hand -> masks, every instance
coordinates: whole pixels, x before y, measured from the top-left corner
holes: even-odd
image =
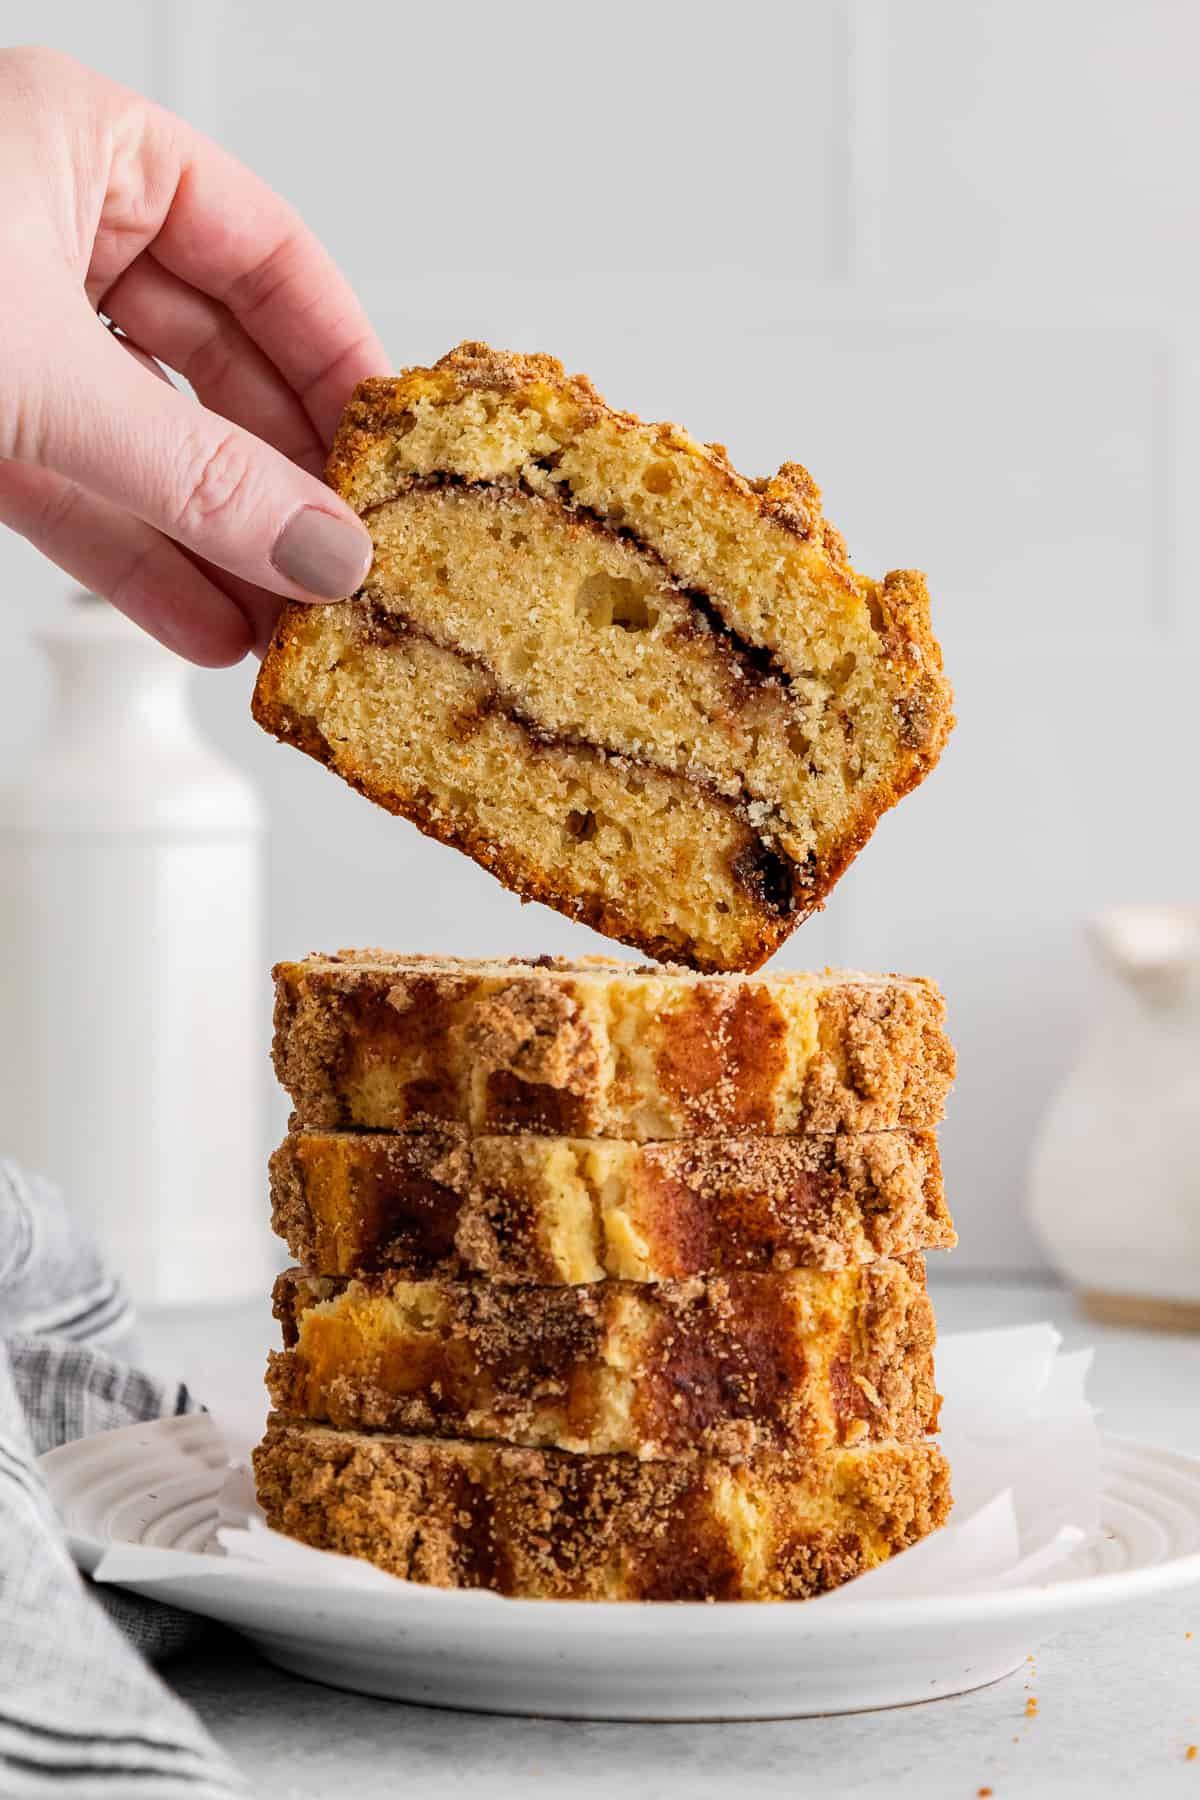
[[[319,480],[326,447],[353,384],[389,366],[360,306],[325,252],[286,204],[224,152],[164,110],[53,51],[0,51],[0,519],[182,656],[216,667],[265,647],[282,596],[303,601],[341,597],[360,585],[371,559],[368,534],[350,509]],[[181,372],[200,402],[174,389],[151,358]],[[125,343],[102,322],[101,312],[125,335]]]

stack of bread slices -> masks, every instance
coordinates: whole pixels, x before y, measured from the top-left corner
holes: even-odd
[[[800,1599],[834,1587],[928,1534],[949,1512],[948,1468],[935,1440],[934,1318],[925,1287],[924,1252],[953,1245],[934,1132],[954,1069],[940,993],[927,981],[846,972],[714,975],[600,959],[476,962],[361,952],[313,957],[277,968],[275,1065],[294,1107],[289,1135],[271,1161],[274,1224],[300,1265],[279,1276],[274,1299],[285,1347],[271,1356],[267,1379],[275,1409],[255,1458],[258,1495],[271,1525],[314,1546],[356,1555],[413,1581],[526,1596],[586,1599]]]

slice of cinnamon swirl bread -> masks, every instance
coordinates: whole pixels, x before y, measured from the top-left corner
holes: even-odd
[[[478,1588],[529,1598],[623,1601],[804,1599],[838,1586],[944,1525],[951,1506],[948,1463],[934,1442],[864,1443],[811,1457],[768,1456],[735,1465],[713,1457],[663,1463],[624,1455],[590,1456],[496,1443],[344,1431],[275,1413],[254,1456],[257,1494],[270,1526],[312,1546],[366,1559],[398,1577],[443,1587]]]
[[[534,1135],[478,1135],[443,1127],[410,1134],[363,1131],[302,1131],[289,1134],[270,1161],[273,1225],[298,1261],[314,1275],[351,1276],[394,1270],[413,1279],[483,1277],[493,1283],[593,1283],[608,1278],[653,1283],[715,1274],[839,1268],[920,1250],[953,1247],[955,1234],[945,1200],[935,1135],[927,1130],[698,1138],[651,1143]]]
[[[376,544],[373,568],[357,596],[331,608],[286,607],[256,686],[254,716],[269,731],[320,759],[371,798],[467,853],[525,897],[541,900],[649,953],[708,970],[756,968],[821,901],[887,809],[933,767],[953,720],[921,575],[894,572],[881,583],[856,575],[805,471],[790,463],[769,481],[751,482],[734,471],[721,448],[609,408],[590,384],[547,356],[517,357],[466,343],[432,367],[363,383],[348,407],[330,459],[329,482],[364,516]]]
[[[275,1281],[274,1306],[286,1348],[269,1356],[267,1383],[275,1407],[291,1415],[327,1421],[339,1427],[496,1439],[592,1454],[615,1452],[670,1459],[703,1453],[735,1458],[766,1450],[812,1453],[869,1438],[909,1441],[936,1430],[938,1405],[933,1366],[935,1326],[920,1255],[837,1270],[723,1276],[668,1283],[606,1281],[578,1286],[520,1286],[482,1281],[411,1281],[389,1272],[348,1279],[287,1270]]]
[[[836,970],[712,976],[603,958],[480,961],[349,950],[276,965],[273,1059],[278,1079],[293,1101],[293,1128],[417,1131],[448,1123],[477,1132],[653,1139],[931,1128],[940,1120],[955,1068],[942,994],[929,979]]]

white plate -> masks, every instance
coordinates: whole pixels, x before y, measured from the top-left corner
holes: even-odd
[[[121,1584],[218,1620],[245,1634],[270,1662],[307,1678],[374,1695],[472,1710],[602,1719],[716,1719],[800,1716],[892,1706],[957,1694],[1009,1675],[1056,1630],[1077,1614],[1107,1610],[1200,1580],[1200,1459],[1120,1440],[1104,1439],[1100,1538],[1044,1583],[997,1590],[820,1604],[625,1604],[519,1601],[482,1593],[429,1589],[398,1580],[383,1587],[338,1588],[224,1556],[216,1542],[217,1498],[228,1468],[221,1440],[204,1414],[111,1431],[52,1450],[40,1462],[78,1564],[89,1572],[115,1544],[193,1553],[183,1573],[141,1574]]]

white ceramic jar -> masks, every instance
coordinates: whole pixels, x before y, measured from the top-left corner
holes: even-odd
[[[1200,907],[1128,907],[1111,908],[1093,921],[1091,936],[1105,980],[1103,1005],[1081,1058],[1051,1105],[1034,1149],[1031,1184],[1031,1219],[1048,1253],[1094,1314],[1111,1321],[1200,1329]]]
[[[264,977],[259,958],[260,811],[250,783],[201,741],[188,714],[187,666],[104,603],[80,594],[62,617],[37,634],[57,677],[49,733],[20,775],[0,791],[0,1150],[60,1181],[137,1299],[144,1303],[208,1301],[261,1292],[270,1265],[260,1164],[258,1001]]]

